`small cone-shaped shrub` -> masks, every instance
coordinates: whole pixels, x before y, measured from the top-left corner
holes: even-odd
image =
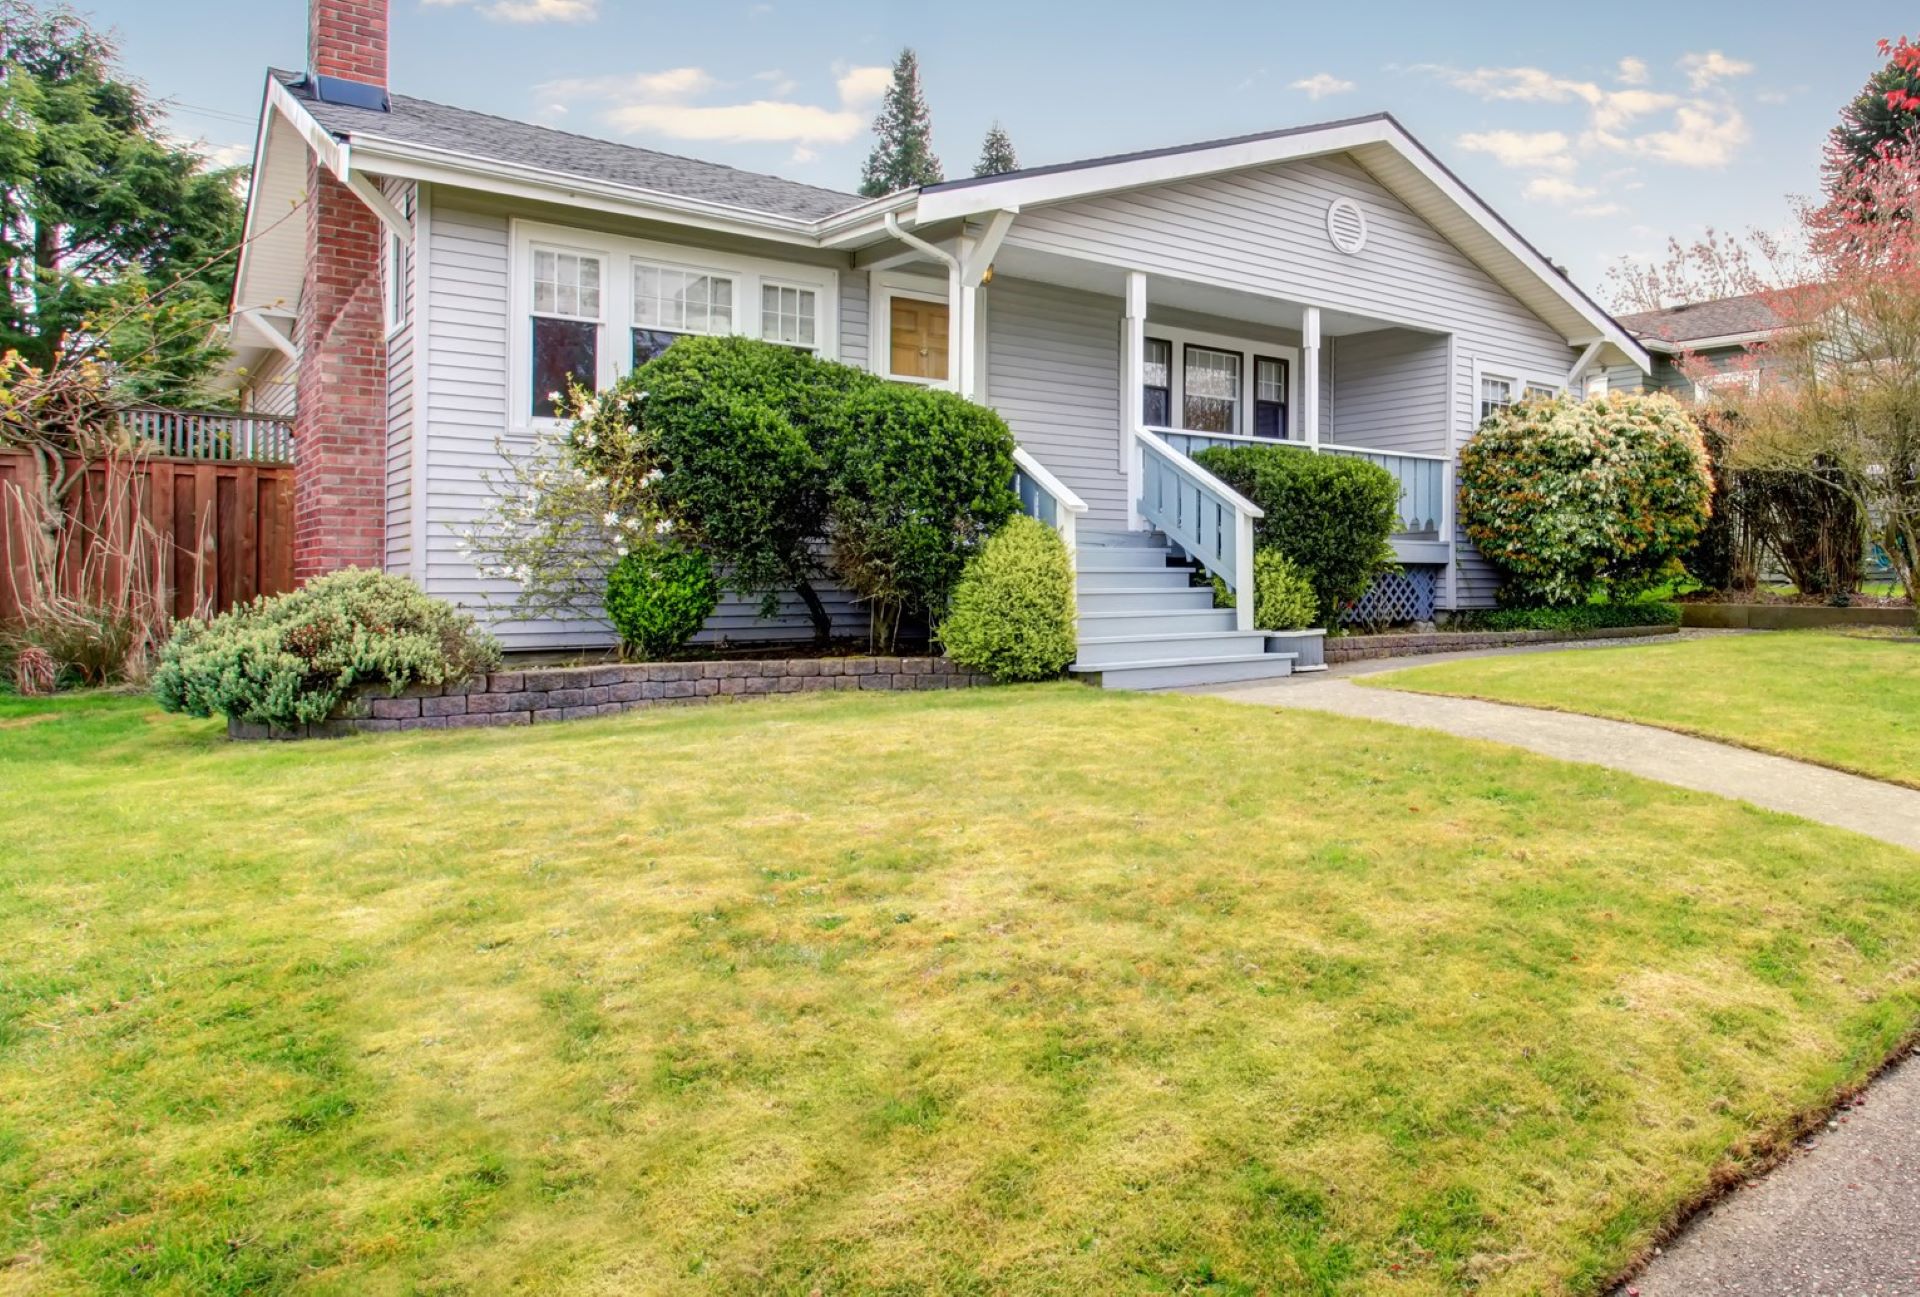
[[[1015,516],[993,535],[966,567],[955,590],[948,615],[939,631],[948,656],[959,665],[988,674],[1001,683],[1057,677],[1075,657],[1076,645],[1073,572],[1064,544],[1053,529],[1030,517]]]

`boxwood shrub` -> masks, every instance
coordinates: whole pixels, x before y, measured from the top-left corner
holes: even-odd
[[[1254,557],[1254,579],[1256,595],[1254,624],[1257,629],[1279,631],[1297,630],[1311,627],[1319,604],[1313,587],[1299,567],[1277,549],[1269,546],[1257,548]],[[1212,577],[1216,607],[1234,608],[1237,601],[1219,577]]]
[[[1317,606],[1309,624],[1335,626],[1339,609],[1361,598],[1379,573],[1394,569],[1395,561],[1389,539],[1398,524],[1399,488],[1392,475],[1376,465],[1348,457],[1312,453],[1298,447],[1210,447],[1193,458],[1261,508],[1265,516],[1256,522],[1256,545],[1278,551],[1302,573],[1314,591]]]
[[[375,571],[348,568],[311,581],[291,593],[259,598],[205,622],[182,621],[165,647],[152,686],[163,709],[204,717],[218,713],[239,721],[285,725],[324,721],[344,697],[363,685],[383,686],[395,693],[414,685],[434,685],[467,679],[498,664],[499,646],[448,603],[428,596],[407,579]]]
[[[1681,608],[1675,603],[1650,600],[1578,604],[1553,607],[1513,607],[1456,614],[1448,623],[1449,630],[1519,631],[1524,630],[1577,631],[1648,626],[1678,626],[1681,621]]]
[[[604,609],[620,637],[624,654],[642,659],[662,657],[681,647],[698,632],[717,605],[721,588],[705,553],[671,541],[643,543],[632,548],[609,573]]]
[[[952,596],[951,611],[938,630],[948,656],[959,665],[986,673],[1001,682],[1041,680],[1059,676],[1072,661],[1077,650],[1073,570],[1063,542],[1053,528],[1025,515],[1015,515],[990,539],[966,567]]]

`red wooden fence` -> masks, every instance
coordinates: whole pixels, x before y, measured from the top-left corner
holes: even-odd
[[[104,520],[114,516],[114,491],[134,493],[141,513],[165,546],[164,578],[172,612],[177,618],[191,615],[203,595],[217,612],[259,595],[292,590],[293,468],[287,464],[145,457],[113,466],[98,461],[89,466],[84,484],[70,498],[65,530],[72,548],[93,544]],[[16,592],[27,588],[30,563],[26,545],[34,519],[23,514],[21,492],[34,493],[35,465],[30,454],[0,450],[0,622],[17,613]],[[77,574],[81,567],[71,547],[66,571]]]

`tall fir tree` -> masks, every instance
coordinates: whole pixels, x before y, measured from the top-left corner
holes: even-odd
[[[997,119],[990,128],[984,139],[980,157],[972,172],[976,178],[998,175],[1018,170],[1019,164],[1010,138]]]
[[[878,197],[907,188],[937,183],[944,179],[942,168],[932,149],[930,114],[922,92],[917,57],[911,47],[902,50],[894,66],[893,78],[873,127],[877,140],[863,170],[859,192],[866,197]]]
[[[1920,137],[1920,41],[1901,37],[1896,41],[1880,40],[1879,47],[1885,63],[1877,69],[1854,99],[1842,109],[1840,122],[1830,132],[1824,171],[1830,197],[1848,190],[1853,173],[1874,160],[1884,148],[1910,149]]]

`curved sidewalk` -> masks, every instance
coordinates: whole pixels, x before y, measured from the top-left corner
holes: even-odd
[[[1328,712],[1504,743],[1555,758],[1598,765],[1843,828],[1913,850],[1920,850],[1920,792],[1856,775],[1642,725],[1499,703],[1359,686],[1340,676],[1299,676],[1253,685],[1219,686],[1189,691],[1240,702]],[[1369,674],[1432,660],[1368,662]]]

